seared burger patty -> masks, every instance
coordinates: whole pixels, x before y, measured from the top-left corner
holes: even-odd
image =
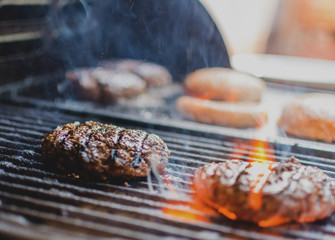
[[[86,99],[108,103],[117,101],[120,98],[129,98],[134,97],[142,93],[146,90],[146,83],[141,78],[134,74],[126,71],[115,71],[110,69],[106,69],[99,67],[95,68],[82,68],[73,70],[66,73],[66,78],[74,84],[81,92],[82,97]]]
[[[101,63],[101,66],[107,69],[112,69],[118,71],[125,71],[130,72],[138,76],[146,82],[147,86],[151,87],[154,86],[161,86],[170,84],[172,81],[172,77],[168,69],[160,65],[155,63],[129,59],[121,59],[123,60],[106,61]]]
[[[164,67],[160,65],[153,63],[147,62],[145,62],[135,67],[132,72],[140,77],[144,80],[145,80],[148,86],[161,86],[170,84],[172,81],[172,77],[169,71]]]
[[[50,165],[58,168],[69,174],[75,174],[85,178],[94,178],[104,180],[111,178],[119,177],[130,178],[147,176],[151,171],[151,167],[156,167],[161,173],[167,164],[170,153],[165,143],[159,136],[140,130],[126,129],[112,125],[97,123],[99,122],[88,121],[81,124],[77,122],[67,124],[58,127],[42,139],[42,155],[44,160]]]
[[[292,221],[301,222],[309,222],[324,218],[330,215],[335,209],[335,182],[321,170],[315,167],[301,165],[295,158],[291,158],[281,163],[272,163],[268,164],[253,162],[251,163],[240,160],[232,160],[221,163],[216,163],[208,164],[196,170],[194,178],[194,185],[197,196],[203,201],[228,217],[232,219],[236,219],[255,222],[262,226],[270,226]]]

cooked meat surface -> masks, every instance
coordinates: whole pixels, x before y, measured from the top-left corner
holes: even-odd
[[[80,89],[83,98],[92,100],[96,101],[107,102],[113,102],[120,98],[129,98],[134,97],[144,92],[146,88],[146,83],[141,78],[136,75],[126,71],[116,71],[99,67],[95,68],[87,68],[77,69],[67,72],[66,77],[68,79],[78,88]]]
[[[86,99],[95,100],[93,101],[98,101],[101,99],[102,93],[98,83],[98,79],[92,77],[92,73],[94,70],[90,68],[82,68],[78,69],[72,70],[66,73],[66,79],[70,81],[76,88],[79,88],[81,96]]]
[[[130,59],[124,59],[120,60],[110,60],[104,61],[100,63],[101,66],[107,68],[107,69],[111,69],[119,71],[124,71],[133,72],[136,67],[137,67],[144,62],[140,60]]]
[[[148,175],[153,167],[157,168],[161,173],[167,164],[170,153],[167,146],[159,136],[140,130],[126,129],[112,125],[97,123],[99,122],[88,121],[81,124],[78,122],[69,123],[58,127],[42,139],[42,155],[44,160],[49,166],[56,167],[68,174],[73,174],[78,175],[83,178],[92,178],[104,180],[119,177],[126,178],[143,177]]]
[[[169,71],[164,67],[160,65],[155,63],[129,59],[122,59],[124,60],[108,61],[102,62],[101,65],[102,66],[109,69],[113,69],[119,71],[127,71],[135,74],[145,81],[148,86],[161,86],[169,84],[172,82],[172,77]]]
[[[335,209],[335,182],[321,170],[315,167],[301,165],[293,156],[285,161],[280,163],[269,163],[269,164],[254,162],[251,163],[240,160],[230,160],[223,163],[216,163],[208,164],[196,170],[194,177],[194,185],[197,196],[204,202],[213,207],[231,219],[236,219],[254,222],[264,227],[292,221],[301,222],[309,222],[324,218],[330,215]]]
[[[330,143],[335,141],[335,95],[322,93],[310,93],[308,94],[304,94],[294,99],[284,106],[281,116],[278,122],[279,127],[283,129],[288,134],[303,138],[325,141]]]
[[[132,72],[139,76],[140,77],[145,80],[148,86],[161,86],[169,84],[172,82],[172,77],[169,71],[164,67],[154,63],[145,62],[141,64],[134,68]]]

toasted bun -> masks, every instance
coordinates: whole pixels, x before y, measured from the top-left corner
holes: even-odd
[[[264,83],[261,79],[245,74],[237,72],[233,70],[224,68],[205,68],[196,71],[188,75],[185,81],[185,89],[188,94],[193,96],[205,99],[217,100],[234,101],[259,101],[261,98],[261,96],[266,87]]]
[[[250,127],[262,126],[267,122],[268,118],[267,112],[263,111],[258,104],[254,103],[243,103],[245,102],[234,103],[218,101],[214,101],[201,99],[187,96],[181,96],[177,101],[176,105],[177,109],[181,114],[190,119],[201,122],[239,128]]]
[[[335,95],[327,94],[315,93],[303,95],[299,97],[285,106],[284,106],[281,117],[278,122],[278,125],[287,133],[299,137],[328,142],[332,142],[335,141]]]

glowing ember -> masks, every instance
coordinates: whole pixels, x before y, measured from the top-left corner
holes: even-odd
[[[238,219],[237,218],[236,214],[235,214],[227,209],[222,207],[221,207],[217,209],[219,210],[218,211],[230,219],[234,220]]]
[[[266,220],[263,220],[258,223],[259,226],[262,227],[267,227],[279,225],[285,223],[289,222],[292,220],[289,218],[283,218],[277,215],[274,216]]]
[[[170,200],[166,202],[169,207],[162,208],[162,212],[169,217],[174,220],[185,222],[210,222],[210,216],[217,216],[219,215],[216,211],[204,204],[194,196],[188,201],[182,201]],[[174,188],[169,178],[165,174],[164,180],[169,190],[173,195],[173,196],[178,197],[178,193]],[[193,189],[193,185],[189,188]]]
[[[175,220],[179,221],[192,223],[193,222],[203,222],[207,223],[211,222],[210,219],[211,216],[218,216],[218,213],[213,210],[196,199],[191,199],[191,201],[190,202],[174,201],[170,201],[166,203],[171,206],[169,207],[164,207],[162,210],[164,214],[165,214],[172,219]]]

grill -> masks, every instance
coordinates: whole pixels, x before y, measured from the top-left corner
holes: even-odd
[[[189,196],[193,194],[190,185],[192,173],[197,167],[209,162],[222,161],[236,157],[249,160],[248,153],[254,150],[247,139],[206,132],[189,128],[171,126],[167,124],[144,122],[107,114],[103,114],[72,110],[63,110],[53,106],[34,105],[11,100],[3,100],[0,106],[1,119],[0,124],[1,137],[0,158],[0,210],[0,233],[7,238],[40,239],[79,239],[86,238],[103,239],[109,237],[139,239],[224,239],[228,238],[239,239],[282,239],[286,238],[327,239],[334,238],[335,217],[314,223],[292,224],[268,228],[262,228],[242,222],[234,222],[224,217],[209,216],[198,210],[189,208]],[[166,171],[172,185],[163,183],[155,178],[124,182],[93,182],[62,175],[46,169],[41,160],[40,141],[43,136],[58,125],[78,120],[80,121],[91,120],[114,124],[129,128],[139,128],[160,135],[172,151]],[[280,161],[291,155],[298,157],[302,163],[319,167],[332,177],[335,176],[335,152],[307,149],[303,146],[278,143],[271,143],[270,157]],[[209,217],[210,222],[182,220],[165,213],[162,209],[192,215],[196,220]]]
[[[182,86],[177,83],[151,95],[143,102],[158,103],[145,106],[135,106],[133,101],[110,106],[99,105],[79,99],[75,90],[70,88],[64,81],[64,68],[95,65],[94,61],[86,61],[79,56],[73,56],[78,62],[64,62],[60,58],[50,59],[50,56],[63,49],[70,50],[69,55],[77,52],[78,48],[71,49],[78,42],[83,45],[80,25],[83,15],[79,12],[79,21],[74,21],[70,18],[60,19],[65,21],[50,22],[47,14],[51,6],[59,4],[72,16],[72,10],[77,8],[87,10],[98,1],[66,1],[32,0],[28,1],[14,0],[0,0],[0,48],[1,52],[0,61],[0,95],[0,239],[7,239],[135,239],[294,239],[335,239],[335,219],[333,215],[324,220],[313,223],[298,224],[294,223],[268,228],[261,228],[253,224],[230,220],[222,216],[213,216],[192,205],[193,190],[190,186],[194,170],[206,163],[225,161],[229,159],[238,158],[246,161],[253,160],[250,156],[250,152],[257,152],[257,148],[251,143],[254,138],[255,131],[232,129],[188,122],[176,115],[173,108],[176,97],[182,93]],[[104,182],[88,181],[72,176],[67,176],[46,167],[41,160],[41,139],[56,126],[75,121],[85,121],[90,120],[113,124],[127,128],[139,129],[158,134],[167,144],[172,153],[166,171],[166,181],[153,175],[142,179],[127,181],[123,180]],[[275,135],[269,141],[270,150],[266,153],[266,157],[280,161],[292,155],[297,157],[301,163],[319,167],[334,179],[335,175],[335,154],[334,145],[288,138]],[[187,71],[204,66],[230,66],[228,57],[221,53],[226,52],[221,39],[213,38],[204,46],[217,46],[212,48],[200,48],[193,52],[186,52],[184,57],[191,61],[191,66],[187,66]],[[75,41],[70,41],[59,26],[67,22],[73,31]],[[91,43],[94,49],[88,56],[100,58],[100,41]],[[154,55],[155,49],[146,54],[154,60],[163,60]],[[123,57],[120,53],[107,47],[106,54],[118,54]],[[85,33],[96,33],[93,24]],[[311,91],[297,86],[297,92],[306,92]],[[23,18],[13,18],[12,12],[17,12]],[[181,69],[175,69],[174,76],[180,76]],[[200,29],[197,20],[194,25],[195,32]],[[213,33],[215,27],[207,28],[208,22],[206,28]],[[283,94],[282,87],[273,83],[274,88],[280,87]],[[102,7],[107,1],[99,1]],[[52,43],[55,49],[47,49]],[[182,65],[181,62],[175,61],[176,66]],[[53,18],[60,17],[54,12]],[[204,59],[203,52],[209,55]],[[167,1],[175,4],[179,1]],[[47,31],[48,25],[53,31]],[[128,4],[134,1],[124,1]]]

